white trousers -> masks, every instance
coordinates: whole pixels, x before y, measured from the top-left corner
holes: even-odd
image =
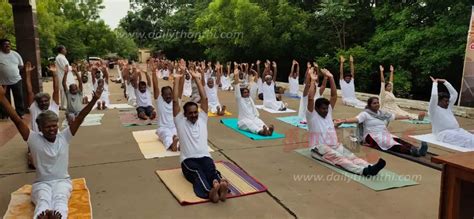
[[[175,127],[172,128],[168,127],[158,127],[156,133],[157,135],[164,145],[166,150],[168,150],[171,145],[173,141],[173,136],[177,135],[177,131]]]
[[[238,128],[242,130],[257,134],[259,132],[263,130],[263,127],[265,124],[262,120],[256,117],[253,120],[249,119],[242,119],[238,121]]]
[[[471,133],[461,128],[457,128],[459,129],[451,129],[445,130],[439,133],[437,137],[439,141],[445,142],[451,144],[459,146],[466,148],[474,149],[474,134]]]
[[[45,210],[53,210],[57,211],[61,214],[62,218],[68,218],[68,203],[72,189],[72,184],[70,179],[59,179],[49,181],[37,182],[32,185],[32,195],[31,193],[32,202],[35,204],[34,217],[35,218]]]
[[[323,145],[317,145],[313,146],[313,149],[316,149],[323,160],[335,166],[339,166],[350,172],[361,175],[363,171],[369,164],[368,162],[355,156],[352,152],[348,150],[341,144],[333,146]]]

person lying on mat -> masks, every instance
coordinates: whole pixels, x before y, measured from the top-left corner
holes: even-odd
[[[355,77],[355,70],[353,61],[354,61],[352,56],[351,54],[349,58],[350,66],[350,74],[344,74],[344,66],[345,58],[341,54],[340,59],[340,85],[342,93],[342,99],[344,104],[350,106],[351,106],[362,109],[364,108],[366,104],[362,101],[358,100],[355,94],[355,87],[354,83]]]
[[[435,79],[431,77],[433,82],[430,102],[429,103],[429,112],[432,124],[432,133],[436,136],[437,140],[451,144],[467,148],[474,148],[474,135],[463,129],[459,125],[453,113],[453,107],[458,96],[458,93],[450,83],[444,79]],[[443,92],[438,92],[438,84],[440,83],[444,84],[450,94]]]
[[[380,96],[379,94],[380,100],[381,110],[385,112],[394,114],[398,115],[407,116],[411,120],[423,120],[425,116],[425,112],[421,112],[417,114],[410,113],[406,111],[401,109],[396,102],[396,98],[393,93],[393,89],[394,83],[393,85],[394,75],[394,67],[390,64],[390,74],[389,83],[385,84],[384,69],[380,64],[379,68],[380,68],[381,85]]]
[[[73,74],[75,75],[78,80],[78,84],[74,83],[71,83],[68,87],[67,84],[67,77],[63,77],[62,86],[64,89],[64,94],[66,95],[67,105],[66,114],[66,118],[69,124],[73,123],[72,122],[81,110],[82,110],[83,106],[82,102],[83,98],[83,87],[81,77],[80,77],[76,66],[73,66],[72,69]],[[65,70],[65,75],[67,75],[69,69]]]
[[[299,63],[295,60],[293,60],[291,68],[291,70],[288,77],[289,85],[289,92],[288,92],[290,95],[297,96],[299,91],[299,69],[300,71]],[[296,70],[295,68],[296,65]]]
[[[267,126],[259,117],[259,113],[255,106],[253,100],[250,96],[249,89],[247,88],[240,88],[240,82],[238,78],[237,74],[234,74],[235,79],[234,80],[235,95],[238,106],[238,125],[237,123],[239,129],[260,135],[265,136],[271,136],[274,130],[274,126],[272,125]]]
[[[269,109],[275,110],[278,111],[285,111],[287,108],[287,104],[282,101],[277,100],[277,97],[275,93],[275,89],[276,71],[273,76],[269,75],[265,75],[265,84],[264,82],[262,86],[263,92],[263,106]],[[277,63],[273,62],[274,68],[276,68],[276,64]],[[281,99],[281,95],[278,95],[280,100]]]
[[[45,211],[56,211],[63,218],[67,218],[68,212],[68,202],[72,188],[70,177],[68,172],[69,144],[71,137],[75,135],[84,119],[94,106],[103,91],[103,87],[98,87],[93,96],[92,100],[78,115],[72,124],[58,133],[58,117],[57,113],[50,110],[43,111],[33,120],[38,124],[39,131],[30,130],[27,125],[17,114],[5,97],[5,91],[0,85],[0,104],[6,111],[17,128],[24,141],[26,141],[31,151],[34,164],[37,168],[35,182],[32,186],[31,199],[35,205],[34,218],[36,218]],[[43,104],[50,101],[45,99]]]
[[[348,150],[340,143],[338,141],[334,123],[332,119],[332,113],[337,101],[337,90],[333,76],[328,70],[324,69],[321,70],[324,75],[329,78],[331,90],[331,96],[330,101],[323,97],[321,97],[315,100],[317,75],[312,68],[309,72],[311,79],[309,91],[309,98],[307,106],[306,117],[308,119],[309,145],[311,147],[312,157],[317,159],[321,159],[324,161],[333,165],[341,167],[346,170],[353,173],[365,176],[372,176],[377,175],[380,170],[384,168],[386,162],[382,159],[379,159],[377,163],[373,165],[370,164],[366,161],[355,156],[352,152]]]
[[[165,86],[161,88],[161,93],[158,83],[158,78],[156,72],[159,64],[154,62],[150,62],[150,67],[152,74],[153,92],[157,105],[157,128],[156,133],[159,138],[162,142],[166,150],[177,151],[179,150],[179,139],[177,135],[177,131],[174,123],[172,119],[173,117],[173,108],[172,104],[173,96],[173,89],[169,86]],[[178,78],[174,80],[179,80]]]
[[[139,78],[139,79],[135,81],[139,83],[137,83],[133,84],[136,98],[137,107],[136,109],[138,118],[143,120],[147,120],[148,119],[152,120],[156,118],[156,112],[153,106],[152,101],[151,90],[150,92],[151,84],[150,77],[147,71],[145,71],[145,75],[147,82],[141,80],[141,72],[138,68],[137,70],[137,74]]]
[[[180,114],[180,106],[178,96],[179,79],[174,81],[173,112],[174,120],[177,130],[178,136],[180,140],[180,158],[182,171],[185,178],[193,184],[193,188],[196,196],[205,199],[209,199],[216,204],[220,200],[225,202],[228,191],[228,182],[224,179],[216,168],[213,160],[209,152],[208,145],[208,131],[207,127],[208,115],[208,102],[206,94],[201,81],[202,74],[191,68],[190,73],[197,86],[200,97],[200,101],[201,111],[199,111],[197,103],[190,101],[184,104],[183,108],[184,112]],[[181,73],[185,71],[185,66],[180,65],[180,71],[174,78],[182,77]]]
[[[310,75],[312,74],[313,71],[316,71],[316,75],[319,75],[319,70],[318,66],[315,62],[314,64],[314,68],[312,68],[310,63],[308,61],[307,65],[307,69],[305,74],[305,78],[303,94],[300,98],[300,102],[299,107],[298,116],[300,120],[300,124],[307,124],[306,115],[307,108],[308,102],[308,96],[311,79]],[[316,89],[314,99],[316,99],[321,96],[325,89],[326,88],[327,78],[325,75],[324,78],[320,88],[318,90],[318,79],[317,77],[315,83]],[[310,69],[312,71],[311,74],[309,73]]]
[[[355,118],[338,120],[339,123],[359,123],[358,131],[359,135],[358,137],[361,142],[365,142],[370,147],[382,150],[387,150],[410,155],[417,157],[426,155],[428,148],[427,142],[422,142],[420,149],[407,142],[393,135],[388,131],[387,126],[390,121],[397,120],[404,120],[409,119],[409,116],[403,115],[398,115],[386,112],[380,110],[379,97],[370,97],[367,102],[366,109],[357,116]]]

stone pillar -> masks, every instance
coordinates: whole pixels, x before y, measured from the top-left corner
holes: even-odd
[[[16,41],[16,48],[19,54],[21,55],[24,62],[30,61],[36,67],[31,77],[32,81],[32,88],[34,93],[42,91],[41,74],[41,64],[39,42],[37,27],[36,4],[35,0],[8,0],[12,6]],[[26,82],[23,80],[24,89],[26,95]],[[25,79],[24,70],[21,73],[23,79]],[[25,105],[26,108],[30,106]],[[24,102],[26,103],[26,97]]]

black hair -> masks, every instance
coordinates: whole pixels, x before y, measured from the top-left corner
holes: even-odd
[[[172,88],[169,86],[165,86],[161,88],[161,92],[162,94],[165,90],[169,90],[172,91]]]
[[[388,82],[387,84],[386,82],[384,87],[387,88],[388,85],[392,85],[392,82]]]
[[[317,100],[316,98],[315,104],[315,108],[318,109],[322,106],[324,105],[328,106],[330,105],[330,101],[328,99],[324,98],[318,98]]]
[[[2,46],[7,42],[11,43],[10,42],[10,40],[6,39],[0,39],[0,45]]]
[[[60,53],[63,49],[67,48],[63,45],[58,45],[56,49],[57,53]]]
[[[241,95],[246,89],[249,93],[251,91],[247,88],[245,86],[244,88],[240,88]]]
[[[439,101],[446,98],[449,99],[450,99],[450,94],[445,92],[439,92],[438,95],[438,99]]]
[[[345,74],[344,73],[343,78],[348,77],[352,77],[352,74]]]
[[[375,100],[379,100],[379,98],[377,97],[370,97],[367,101],[367,106],[365,107],[366,109],[370,108],[370,106]]]
[[[187,109],[191,106],[195,106],[198,107],[198,104],[194,102],[190,101],[188,102],[186,102],[183,107],[184,113],[187,113]]]
[[[146,86],[147,85],[146,82],[142,81],[140,81],[138,85],[141,86]]]

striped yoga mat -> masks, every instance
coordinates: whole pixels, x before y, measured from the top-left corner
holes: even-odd
[[[92,218],[92,210],[90,198],[90,194],[88,189],[84,178],[81,178],[72,180],[73,190],[72,190],[68,205],[69,209],[68,218],[81,218],[88,219]],[[11,194],[11,199],[6,212],[3,218],[7,219],[14,218],[33,218],[33,215],[35,207],[31,201],[31,193],[32,185],[25,185],[20,188]]]
[[[233,198],[267,191],[267,187],[262,184],[257,180],[235,165],[226,161],[219,161],[215,163],[217,170],[221,173],[222,177],[228,180],[230,185],[229,188],[230,192],[226,198]],[[196,196],[194,193],[192,184],[185,179],[180,168],[164,170],[157,170],[156,173],[169,190],[181,205],[188,205],[209,202],[209,199],[202,199]]]

